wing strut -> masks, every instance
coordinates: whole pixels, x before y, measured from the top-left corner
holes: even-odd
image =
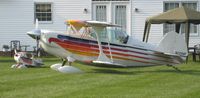
[[[98,60],[92,61],[95,63],[101,63],[112,64],[112,62],[103,52],[103,51],[100,39],[99,34],[105,30],[105,27],[100,27],[102,26],[96,27],[98,26],[93,26],[94,29],[97,37],[97,40],[99,48],[99,55],[97,59]]]

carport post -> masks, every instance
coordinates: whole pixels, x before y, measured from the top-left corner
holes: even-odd
[[[187,50],[189,45],[189,41],[190,29],[190,23],[187,21],[185,24],[185,28],[186,26],[185,31],[185,39],[187,46]]]
[[[151,26],[151,23],[148,23],[147,28],[146,38],[145,42],[148,42],[148,39]]]
[[[190,33],[189,35],[190,31],[190,23],[187,21],[185,24],[185,28],[186,26],[185,31],[185,39],[187,46],[187,50],[189,53],[188,45],[189,47],[189,37]],[[186,64],[188,60],[188,55],[186,58]]]
[[[180,23],[176,23],[176,31],[179,35],[180,31],[180,26],[181,24]]]
[[[146,21],[145,24],[143,35],[143,43],[145,40],[146,35],[147,25],[148,23]]]

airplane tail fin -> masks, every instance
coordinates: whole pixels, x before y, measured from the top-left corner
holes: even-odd
[[[161,41],[158,46],[158,50],[159,50],[165,53],[165,54],[176,55],[181,56],[183,60],[184,59],[185,60],[188,54],[187,45],[184,38],[184,35],[176,33],[177,32],[170,32],[168,33],[167,33]]]

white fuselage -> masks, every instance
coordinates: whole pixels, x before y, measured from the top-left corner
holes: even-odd
[[[130,36],[127,42],[128,43],[122,44],[103,42],[101,42],[101,47],[102,45],[103,52],[110,60],[116,64],[118,64],[116,66],[126,67],[137,66],[144,66],[159,65],[168,64],[172,65],[182,63],[183,61],[180,57],[176,56],[167,55],[162,52],[158,51],[156,46],[137,40]],[[67,59],[68,55],[79,61],[90,63],[98,58],[99,54],[99,48],[98,43],[95,39],[82,38],[78,36],[73,36],[63,33],[59,33],[51,31],[43,30],[41,30],[42,34],[41,32],[40,44],[45,51],[60,58]]]

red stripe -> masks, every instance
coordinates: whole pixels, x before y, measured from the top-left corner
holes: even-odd
[[[23,61],[24,62],[30,65],[32,64],[32,60],[27,58],[21,58]]]

